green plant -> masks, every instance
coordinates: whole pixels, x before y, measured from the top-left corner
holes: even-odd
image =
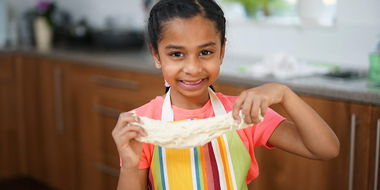
[[[269,16],[271,14],[271,10],[272,11],[284,10],[288,8],[288,4],[283,0],[224,0],[222,1],[229,2],[240,2],[244,7],[248,15],[248,16],[255,17],[256,17],[256,13],[261,10],[262,11],[264,12],[265,16]]]

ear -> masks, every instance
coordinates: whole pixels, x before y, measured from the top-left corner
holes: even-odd
[[[158,52],[158,51],[155,50],[151,44],[149,44],[149,47],[153,57],[155,64],[155,65],[157,69],[161,69],[162,67]]]
[[[224,43],[221,49],[220,62],[221,65],[223,62],[224,57],[225,53],[225,50],[227,39],[226,37],[224,40]]]

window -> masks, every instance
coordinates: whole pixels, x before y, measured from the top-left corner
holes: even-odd
[[[336,18],[336,8],[337,0],[218,0],[225,12],[226,17],[231,21],[242,21],[251,20],[257,23],[285,25],[310,25],[333,26]]]

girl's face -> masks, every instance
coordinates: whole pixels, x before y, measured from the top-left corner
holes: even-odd
[[[186,97],[198,97],[204,95],[208,96],[207,88],[217,79],[224,56],[224,46],[221,47],[220,35],[216,29],[213,22],[200,16],[197,16],[190,19],[184,19],[176,18],[164,24],[162,38],[158,45],[158,53],[152,49],[155,64],[158,69],[162,69],[163,76],[172,87],[172,93],[180,94]]]

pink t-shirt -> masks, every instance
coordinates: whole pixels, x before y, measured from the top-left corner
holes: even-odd
[[[237,132],[248,151],[251,157],[251,165],[248,173],[246,182],[249,183],[258,176],[259,172],[258,166],[254,154],[254,148],[262,145],[268,148],[274,148],[266,142],[276,128],[285,118],[281,116],[269,108],[267,111],[263,122],[258,125],[254,125],[237,131]],[[201,108],[193,110],[189,110],[173,106],[172,107],[174,114],[174,121],[196,118],[204,119],[205,118],[214,117],[214,112],[210,100]],[[164,98],[158,95],[157,97],[146,104],[134,110],[138,116],[143,116],[161,121],[161,115]],[[144,143],[139,168],[141,169],[145,169],[150,167],[154,149],[154,145],[146,143]],[[226,96],[221,93],[215,93],[225,107],[227,113],[232,110],[234,103],[238,97],[236,96]]]

